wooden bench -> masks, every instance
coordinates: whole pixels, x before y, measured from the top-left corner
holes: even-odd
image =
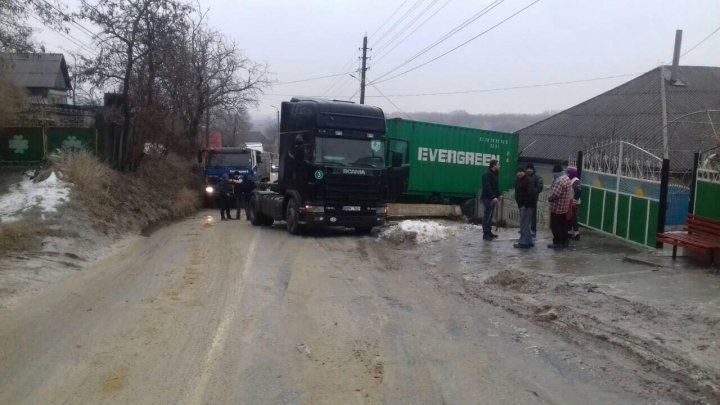
[[[662,233],[657,235],[657,241],[673,245],[673,260],[677,255],[677,246],[690,250],[705,252],[709,252],[711,266],[714,262],[715,258],[714,254],[716,249],[720,249],[720,221],[692,214],[688,214],[684,228],[687,233]]]

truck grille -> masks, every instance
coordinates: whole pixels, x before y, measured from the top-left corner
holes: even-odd
[[[370,203],[372,204],[380,202],[382,195],[382,185],[380,176],[340,176],[327,174],[325,178],[325,196],[326,204],[341,203]]]

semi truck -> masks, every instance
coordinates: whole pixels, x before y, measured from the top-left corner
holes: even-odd
[[[203,200],[206,206],[210,206],[214,203],[218,190],[218,184],[222,179],[224,174],[230,174],[234,172],[239,172],[244,175],[248,173],[260,181],[269,181],[271,176],[271,160],[270,155],[254,145],[244,145],[240,147],[209,148],[201,150],[198,155],[198,162],[203,176],[202,183]]]
[[[358,233],[369,233],[373,228],[386,222],[387,202],[397,191],[390,190],[388,180],[392,173],[386,166],[386,123],[383,111],[379,108],[347,102],[307,98],[294,98],[281,104],[278,180],[254,191],[250,199],[248,212],[251,223],[256,226],[270,226],[276,221],[285,221],[287,230],[290,234],[298,234],[309,228],[333,226],[354,228]]]
[[[481,185],[481,179],[488,167],[490,160],[498,160],[501,165],[499,180],[501,190],[507,190],[513,187],[515,182],[515,167],[518,157],[518,137],[514,134],[394,118],[387,120],[387,135],[390,140],[390,149],[398,152],[400,161],[409,162],[409,174],[406,187],[399,200],[403,202],[458,204],[475,197]],[[407,151],[408,155],[402,155],[403,151]]]

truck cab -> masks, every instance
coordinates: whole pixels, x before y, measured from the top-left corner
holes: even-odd
[[[269,172],[264,174],[262,169],[263,163],[262,152],[255,147],[249,147],[245,145],[241,147],[210,148],[200,151],[198,155],[198,162],[201,168],[203,179],[203,194],[206,205],[210,205],[211,201],[217,196],[218,184],[222,179],[224,174],[230,175],[234,172],[240,172],[240,174],[249,174],[262,181],[269,180]]]
[[[294,98],[290,102],[282,102],[279,153],[278,182],[270,185],[269,190],[256,191],[250,203],[249,212],[253,224],[265,225],[276,220],[284,220],[290,233],[297,233],[306,228],[329,226],[351,227],[362,233],[370,232],[373,227],[385,223],[389,193],[387,177],[386,156],[387,142],[384,113],[379,108],[339,101]]]

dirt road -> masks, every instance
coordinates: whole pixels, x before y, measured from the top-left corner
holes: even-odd
[[[453,284],[428,276],[418,261],[411,260],[424,248],[417,245],[401,252],[374,236],[360,237],[346,232],[330,232],[304,237],[291,237],[281,228],[253,228],[246,221],[209,222],[204,213],[128,243],[85,270],[36,295],[15,301],[11,307],[0,309],[0,404],[132,403],[137,404],[352,404],[377,403],[406,404],[661,403],[661,399],[633,384],[632,376],[616,379],[597,373],[598,367],[612,368],[607,359],[589,354],[554,335],[493,306],[453,292]]]

